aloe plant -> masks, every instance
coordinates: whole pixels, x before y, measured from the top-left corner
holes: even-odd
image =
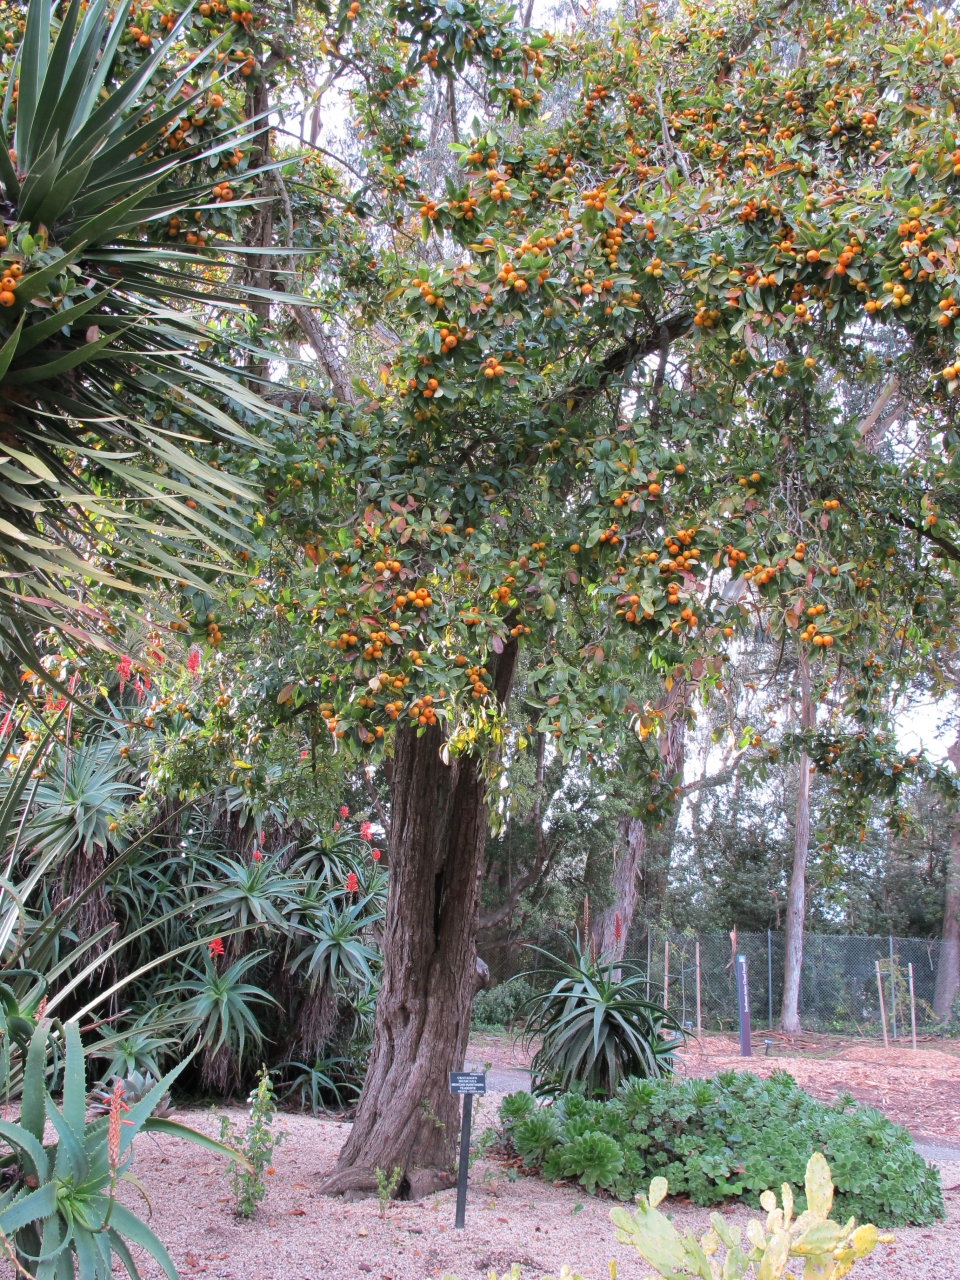
[[[87,1123],[85,1061],[79,1030],[74,1023],[55,1029],[49,1020],[42,1020],[33,1034],[28,1050],[19,1123],[0,1121],[0,1167],[4,1172],[5,1189],[0,1197],[0,1244],[19,1272],[43,1280],[79,1275],[80,1280],[110,1280],[115,1258],[135,1280],[140,1275],[129,1246],[137,1245],[155,1260],[169,1280],[177,1280],[177,1271],[159,1238],[115,1196],[119,1181],[132,1180],[129,1170],[135,1137],[142,1132],[157,1132],[179,1137],[248,1165],[239,1151],[176,1122],[153,1115],[186,1062],[159,1080],[137,1101],[127,1108],[121,1088],[114,1091],[108,1110]],[[47,1086],[47,1053],[54,1038],[64,1050],[62,1106],[57,1106]],[[53,1129],[53,1140],[43,1143],[46,1124]]]
[[[612,1096],[623,1079],[632,1076],[658,1077],[670,1071],[683,1028],[664,1008],[640,995],[645,978],[624,961],[604,963],[582,952],[577,939],[569,938],[572,960],[566,961],[536,947],[553,962],[547,972],[557,979],[549,991],[532,996],[524,1005],[529,1012],[524,1034],[526,1043],[540,1043],[531,1063],[534,1092],[545,1095],[559,1094],[579,1085],[594,1095]],[[666,1038],[669,1030],[677,1039]]]
[[[0,182],[4,204],[0,243],[0,389],[5,429],[0,468],[0,559],[9,587],[0,597],[0,666],[15,679],[18,661],[40,672],[32,636],[38,627],[65,626],[76,640],[93,639],[110,626],[66,589],[79,583],[136,588],[144,574],[204,590],[198,571],[212,547],[247,542],[241,507],[254,493],[225,469],[213,468],[180,443],[186,434],[254,447],[230,408],[261,417],[276,416],[233,372],[201,354],[207,321],[189,308],[196,301],[238,303],[208,284],[212,248],[170,242],[168,229],[198,212],[203,219],[225,196],[215,168],[249,138],[256,122],[227,119],[227,105],[213,83],[216,44],[183,60],[178,43],[190,6],[123,80],[118,48],[128,20],[126,5],[109,0],[71,0],[64,13],[49,0],[29,0],[22,42],[7,69],[0,118]],[[193,121],[182,145],[165,136],[185,114]]]

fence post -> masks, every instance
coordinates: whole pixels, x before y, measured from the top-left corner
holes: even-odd
[[[880,1008],[884,1047],[888,1048],[887,1024],[885,1011],[882,978],[878,959],[875,963]]]
[[[895,1041],[898,1037],[897,1028],[897,1001],[896,980],[894,964],[894,948],[892,935],[888,935],[889,943],[889,950],[891,981],[892,1015],[892,1036]]]
[[[668,936],[665,940],[664,979],[664,1009],[668,1009],[669,975],[669,953],[670,945]]]
[[[908,977],[910,1004],[911,1022],[912,1048],[914,1052],[917,1048],[914,988],[913,967],[912,962],[908,962]]]
[[[772,982],[772,943],[771,932],[768,928],[767,933],[768,987],[768,1029],[773,1030],[773,1005]]]
[[[651,992],[651,980],[652,948],[652,931],[648,922],[647,951],[647,969],[646,992],[646,998],[649,1003]]]
[[[701,1009],[701,969],[699,936],[696,940],[696,1001],[697,1035],[698,1039],[702,1038]]]

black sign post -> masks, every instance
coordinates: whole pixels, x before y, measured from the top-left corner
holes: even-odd
[[[746,955],[736,955],[736,979],[738,1004],[739,1026],[740,1057],[752,1057],[748,977],[747,960]]]
[[[481,1072],[449,1072],[449,1087],[451,1094],[463,1096],[463,1106],[460,1144],[455,1227],[464,1229],[469,1160],[472,1113],[472,1099],[474,1094],[485,1094],[485,1074]]]

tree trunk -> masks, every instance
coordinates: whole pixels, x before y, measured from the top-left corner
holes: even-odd
[[[950,1017],[953,1001],[960,987],[960,818],[954,814],[951,823],[951,834],[946,871],[946,891],[941,948],[938,963],[933,1005],[935,1015],[942,1020]]]
[[[487,821],[486,788],[482,758],[470,753],[442,763],[442,726],[398,729],[395,743],[388,898],[383,934],[383,980],[377,1004],[373,1045],[356,1119],[335,1171],[321,1185],[323,1193],[376,1192],[376,1170],[401,1170],[400,1195],[416,1198],[453,1183],[459,1124],[459,1104],[449,1093],[448,1072],[462,1068],[467,1045],[471,1007],[477,984],[476,932]],[[493,684],[501,703],[506,703],[516,661],[515,640],[498,659]]]
[[[809,757],[803,751],[800,756],[795,822],[794,861],[786,910],[785,929],[784,989],[779,1027],[781,1031],[791,1035],[800,1033],[799,1000],[805,914],[806,884],[806,870],[809,852],[811,769]],[[803,730],[812,728],[814,721],[808,665],[805,653],[801,648],[799,665],[801,688],[801,706],[800,723]]]
[[[595,915],[591,932],[594,953],[605,959],[622,960],[635,913],[642,879],[645,902],[658,891],[661,905],[665,894],[670,855],[677,826],[677,811],[676,807],[659,832],[648,832],[641,818],[625,817],[620,822],[621,844],[613,871],[613,896],[609,905]],[[658,700],[656,706],[666,717],[666,728],[660,739],[660,751],[663,762],[662,781],[671,786],[681,786],[685,755],[686,712],[693,683],[678,679]]]

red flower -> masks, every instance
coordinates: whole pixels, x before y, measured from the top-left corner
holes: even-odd
[[[262,861],[262,854],[260,850],[256,848],[254,848],[251,854],[251,857],[254,862],[258,862]]]
[[[614,928],[614,939],[618,945],[622,937],[622,921],[619,911],[615,913]]]
[[[116,666],[116,670],[120,678],[120,689],[122,693],[126,681],[130,678],[132,666],[132,662],[130,656],[124,655]]]
[[[356,873],[352,871],[348,873],[346,878],[345,887],[346,892],[350,893],[354,893],[358,891],[358,879]]]
[[[187,671],[194,676],[197,674],[200,664],[200,656],[199,651],[196,647],[192,647],[188,654],[186,664]]]
[[[381,858],[381,852],[378,847],[371,850],[371,856],[374,861],[378,863]]]
[[[339,816],[344,819],[349,818],[349,811],[347,805],[341,805],[339,812]]]
[[[361,839],[368,841],[370,840],[371,830],[371,824],[368,820],[361,824],[359,832]]]
[[[217,937],[208,942],[208,951],[211,958],[224,956],[224,949],[221,937]]]
[[[309,753],[307,749],[302,749],[300,753],[300,760],[304,759],[308,757]]]

